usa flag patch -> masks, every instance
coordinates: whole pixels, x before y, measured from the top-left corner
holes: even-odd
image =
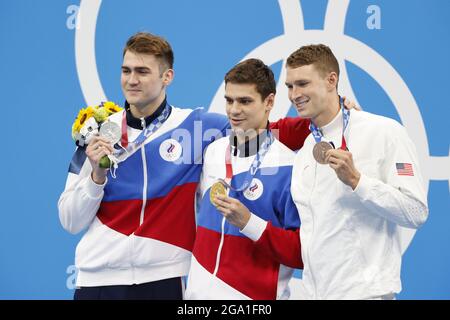
[[[396,163],[397,174],[401,176],[414,176],[413,167],[412,169],[412,164],[408,163]]]

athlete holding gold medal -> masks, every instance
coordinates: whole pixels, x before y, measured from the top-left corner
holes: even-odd
[[[230,70],[225,77],[225,88],[226,110],[232,129],[231,135],[215,141],[206,150],[202,175],[199,187],[199,206],[197,214],[197,233],[186,292],[186,299],[285,299],[289,297],[288,283],[293,273],[293,268],[301,268],[299,229],[300,223],[298,214],[290,194],[290,179],[295,153],[274,138],[274,134],[268,127],[269,114],[274,104],[276,87],[272,70],[261,61],[256,59],[249,59],[240,63]]]
[[[228,195],[227,190],[224,184],[220,180],[212,185],[210,193],[210,199],[211,203],[215,204],[215,200],[216,196],[223,196],[221,197]]]

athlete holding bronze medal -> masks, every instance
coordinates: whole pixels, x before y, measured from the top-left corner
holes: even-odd
[[[316,126],[312,121],[310,127],[311,132],[316,142],[313,149],[313,155],[315,160],[320,164],[327,164],[327,151],[335,148],[333,142],[322,141],[322,134],[320,130]],[[343,129],[341,146],[339,149],[348,151],[347,144],[344,135],[345,130],[347,126],[350,115],[350,111],[344,108],[343,104],[343,100],[340,96],[339,100],[343,117]]]
[[[426,195],[423,189],[417,157],[413,143],[402,126],[394,120],[362,111],[351,112],[342,107],[342,101],[337,92],[339,76],[339,66],[336,58],[328,46],[320,44],[301,47],[288,58],[286,83],[290,99],[296,107],[300,117],[311,119],[310,135],[296,156],[293,169],[291,191],[302,222],[301,242],[304,265],[301,285],[299,289],[301,299],[373,299],[382,300],[393,299],[401,289],[402,227],[417,228],[424,223],[428,215]]]

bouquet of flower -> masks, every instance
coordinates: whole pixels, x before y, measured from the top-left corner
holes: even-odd
[[[72,127],[72,136],[77,146],[82,147],[89,144],[89,143],[94,135],[98,134],[101,126],[108,118],[111,115],[122,110],[123,109],[113,102],[110,101],[104,102],[97,106],[89,106],[80,110],[76,119]],[[110,159],[105,155],[100,161],[100,167],[105,168],[110,168]]]

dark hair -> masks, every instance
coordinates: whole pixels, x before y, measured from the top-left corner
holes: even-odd
[[[240,84],[255,84],[257,92],[261,95],[262,100],[272,93],[276,94],[276,84],[274,79],[274,75],[271,69],[260,60],[258,59],[248,59],[239,63],[230,70],[229,70],[225,76],[225,84],[229,83],[228,82]]]

